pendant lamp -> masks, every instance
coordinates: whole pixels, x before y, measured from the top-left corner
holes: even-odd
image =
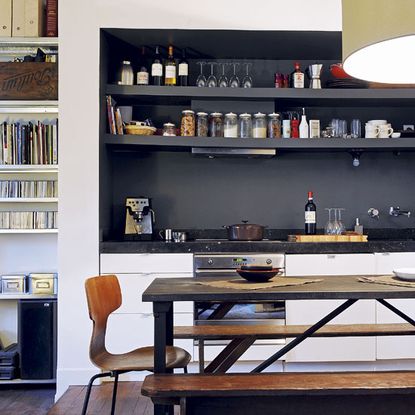
[[[374,82],[408,84],[415,84],[415,0],[342,0],[342,9],[343,29],[342,33],[343,55],[343,67],[348,74],[356,78]]]

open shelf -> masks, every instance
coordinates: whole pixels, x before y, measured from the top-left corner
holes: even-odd
[[[58,233],[58,229],[0,229],[0,234],[56,234]]]
[[[56,379],[38,379],[40,380],[32,379],[14,379],[12,380],[0,380],[0,386],[2,385],[6,385],[35,384],[56,384]]]
[[[16,198],[0,198],[0,203],[56,203],[58,202],[58,198],[50,197],[46,197],[28,198],[18,197]]]
[[[219,88],[179,87],[124,85],[115,85],[107,84],[105,92],[116,97],[134,98],[134,100],[159,103],[173,102],[177,100],[182,101],[194,99],[253,100],[283,100],[288,104],[297,104],[304,101],[308,105],[319,106],[317,105],[343,106],[350,104],[357,105],[371,100],[371,106],[380,106],[385,105],[384,100],[388,100],[388,105],[397,105],[414,104],[415,98],[415,88],[355,89],[312,89],[306,88],[302,89],[288,88]]]
[[[323,150],[334,151],[340,151],[357,149],[361,150],[384,151],[397,151],[404,150],[415,151],[415,138],[395,138],[375,139],[365,138],[351,139],[333,138],[329,139],[325,138],[311,139],[261,139],[253,138],[249,139],[235,138],[188,137],[176,136],[177,137],[165,136],[112,135],[106,134],[104,137],[104,141],[107,146],[115,148],[120,147],[124,149],[139,149],[142,147],[152,147],[158,150],[162,150],[179,149],[184,151],[193,147],[222,148],[232,148],[279,149],[289,151],[319,151]]]
[[[34,299],[45,300],[56,299],[58,295],[52,294],[33,294],[23,293],[21,294],[0,294],[0,300],[11,300],[30,299]]]
[[[8,173],[12,172],[21,173],[57,173],[58,171],[58,165],[0,165],[0,174],[3,173]]]
[[[53,46],[58,47],[59,42],[57,37],[0,37],[0,46],[14,46],[18,47],[31,46]]]

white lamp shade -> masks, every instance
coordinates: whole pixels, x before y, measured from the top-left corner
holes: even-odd
[[[415,0],[342,0],[343,24],[343,67],[348,74],[356,78],[374,82],[391,83],[415,84]]]

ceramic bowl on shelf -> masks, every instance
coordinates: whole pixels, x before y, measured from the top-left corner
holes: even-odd
[[[415,281],[415,268],[401,268],[393,270],[394,275],[398,278],[403,280],[410,281]]]
[[[243,278],[250,282],[265,282],[269,280],[280,272],[280,268],[275,268],[264,266],[243,266],[235,271]]]

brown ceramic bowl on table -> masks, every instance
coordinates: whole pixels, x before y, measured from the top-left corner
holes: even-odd
[[[253,282],[266,282],[276,275],[280,272],[280,268],[274,268],[266,266],[243,266],[236,270],[239,275],[248,281]]]

